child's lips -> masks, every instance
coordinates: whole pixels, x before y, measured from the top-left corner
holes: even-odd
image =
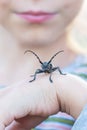
[[[36,11],[26,11],[28,12],[16,13],[19,17],[20,17],[31,23],[42,23],[46,21],[51,20],[56,14],[57,13],[52,13],[40,11],[34,12]]]

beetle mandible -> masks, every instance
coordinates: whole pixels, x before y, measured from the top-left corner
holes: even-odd
[[[49,73],[50,74],[49,79],[51,83],[53,82],[52,77],[51,79],[52,73],[53,72],[57,70],[58,70],[61,75],[67,75],[63,73],[62,73],[61,69],[57,66],[58,67],[53,67],[53,65],[51,63],[54,57],[60,53],[64,51],[62,50],[54,54],[48,62],[42,62],[36,53],[30,50],[26,50],[24,53],[24,54],[28,52],[30,52],[34,54],[37,58],[38,59],[40,64],[41,64],[41,69],[37,69],[34,74],[34,75],[31,76],[35,77],[33,79],[28,82],[30,82],[34,81],[36,79],[36,75],[42,73]]]

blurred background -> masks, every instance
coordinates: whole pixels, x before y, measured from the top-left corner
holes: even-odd
[[[84,2],[81,10],[79,14],[76,18],[73,24],[75,25],[70,27],[71,28],[70,33],[68,39],[69,37],[70,42],[70,46],[73,46],[73,49],[79,52],[87,54],[87,0],[84,0]]]

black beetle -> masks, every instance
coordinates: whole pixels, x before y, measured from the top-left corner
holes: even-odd
[[[63,74],[59,67],[53,67],[53,64],[52,66],[51,62],[56,55],[64,51],[62,50],[54,54],[48,62],[42,62],[36,53],[30,50],[26,50],[24,54],[28,52],[30,52],[34,54],[37,58],[39,61],[41,65],[41,68],[43,69],[38,69],[36,70],[34,75],[31,76],[35,77],[33,79],[28,82],[30,82],[34,81],[36,79],[36,75],[40,73],[49,73],[50,75],[49,79],[51,83],[53,82],[51,78],[52,74],[52,72],[55,72],[53,71],[58,70],[61,75],[66,75],[64,74]]]

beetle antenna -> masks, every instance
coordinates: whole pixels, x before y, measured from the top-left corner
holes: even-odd
[[[48,63],[48,64],[51,63],[51,62],[55,56],[62,52],[64,52],[64,50],[62,50],[58,52],[52,56]]]
[[[43,63],[40,59],[36,53],[30,50],[27,50],[23,53],[26,54],[28,52],[30,52],[34,54],[42,65]]]

